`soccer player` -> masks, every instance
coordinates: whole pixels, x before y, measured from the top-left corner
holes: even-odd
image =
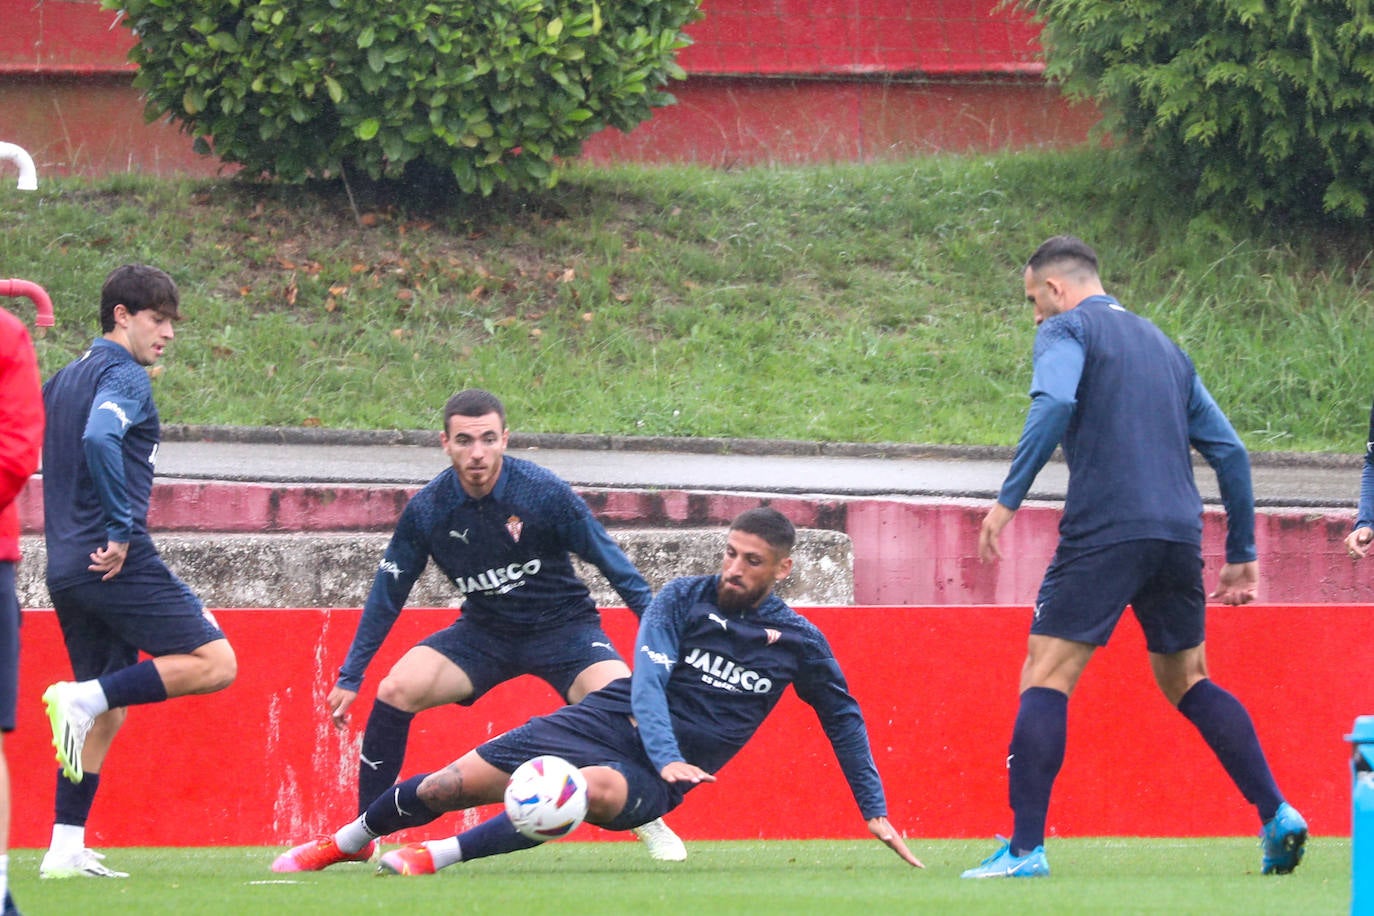
[[[1357,516],[1353,531],[1347,537],[1345,543],[1348,552],[1352,559],[1361,559],[1368,555],[1374,540],[1374,406],[1372,406],[1360,492]]]
[[[85,827],[99,784],[102,764],[130,706],[222,690],[236,678],[236,657],[223,632],[195,594],[163,563],[146,528],[161,426],[148,372],[173,338],[180,300],[176,284],[163,270],[143,265],[123,265],[110,273],[102,286],[100,308],[101,335],[82,356],[59,371],[42,387],[48,422],[43,447],[44,516],[47,557],[46,580],[76,680],[51,684],[43,694],[60,766],[51,843],[40,865],[41,878],[128,877],[102,864],[102,856],[85,847]]]
[[[336,725],[343,727],[369,664],[397,618],[417,578],[431,557],[463,596],[461,617],[407,651],[380,683],[360,749],[358,812],[395,784],[401,770],[412,719],[417,712],[445,704],[470,705],[500,683],[530,673],[544,680],[570,704],[630,671],[605,632],[587,586],[574,572],[570,551],[595,565],[638,617],[653,596],[645,580],[571,487],[551,472],[531,462],[505,455],[509,434],[504,406],[491,392],[469,388],[454,395],[445,405],[440,443],[452,464],[413,497],[404,509],[378,569],[348,654],[325,704]],[[654,859],[679,862],[687,857],[684,843],[659,820],[638,831]]]
[[[562,757],[580,768],[588,783],[588,822],[613,830],[626,830],[669,812],[697,785],[716,781],[718,771],[745,745],[790,685],[815,710],[870,832],[912,866],[922,867],[888,819],[884,793],[861,712],[822,632],[773,594],[773,587],[790,573],[795,532],[791,523],[773,508],[747,509],[732,522],[718,575],[679,578],[663,588],[643,616],[637,639],[637,662],[631,677],[617,679],[582,700],[529,722],[471,750],[441,771],[409,778],[375,801],[363,815],[321,842],[332,850],[331,861],[318,854],[321,843],[305,843],[279,856],[272,868],[279,873],[314,868],[362,855],[382,835],[432,822],[443,813],[501,801],[510,774],[525,760],[547,753]],[[504,812],[455,837],[408,845],[381,856],[380,871],[404,875],[430,874],[453,863],[530,848],[539,844],[518,832]]]
[[[1205,600],[1201,555],[1202,505],[1191,468],[1190,445],[1202,453],[1217,475],[1228,524],[1224,563],[1213,598],[1235,606],[1255,600],[1258,577],[1250,469],[1246,449],[1180,349],[1149,321],[1131,313],[1102,289],[1095,252],[1078,238],[1057,235],[1038,247],[1024,269],[1024,287],[1036,324],[1030,409],[1008,474],[996,502],[981,524],[978,550],[983,563],[1000,559],[999,537],[1060,441],[1070,472],[1058,546],[1037,597],[1021,679],[1020,703],[1007,760],[1014,828],[1011,838],[978,866],[962,873],[965,878],[1049,876],[1043,841],[1052,786],[1065,754],[1067,701],[1095,649],[1106,644],[1126,605],[1131,604],[1144,633],[1155,680],[1169,701],[1197,728],[1241,793],[1257,809],[1263,843],[1263,873],[1290,873],[1301,861],[1308,826],[1276,786],[1248,713],[1237,699],[1208,678],[1204,638]]]
[[[16,590],[16,567],[19,560],[19,523],[16,500],[38,465],[43,436],[44,416],[36,354],[24,323],[7,311],[0,308],[0,390],[5,394],[0,400],[0,736],[15,729],[18,683],[20,611]],[[0,742],[0,890],[4,916],[19,916],[8,885],[8,844],[10,821],[10,780],[6,759]]]

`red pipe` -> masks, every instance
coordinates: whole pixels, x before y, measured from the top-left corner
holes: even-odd
[[[18,279],[0,280],[0,296],[21,296],[29,298],[35,305],[37,312],[35,323],[37,327],[50,327],[54,325],[53,306],[50,297],[42,287],[32,282]]]

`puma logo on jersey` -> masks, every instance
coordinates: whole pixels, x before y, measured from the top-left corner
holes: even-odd
[[[709,613],[707,618],[719,624],[723,630],[728,630],[728,622],[726,619],[715,613]]]
[[[461,532],[451,529],[450,528],[448,535],[450,538],[459,540],[467,546],[469,543],[469,536],[470,528]]]

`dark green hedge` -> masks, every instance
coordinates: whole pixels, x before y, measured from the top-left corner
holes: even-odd
[[[1367,215],[1374,190],[1374,20],[1367,0],[1012,0],[1043,22],[1048,71],[1073,97],[1093,99],[1105,114],[1104,125],[1116,141],[1169,175],[1193,180],[1200,203],[1242,206],[1256,212],[1322,212],[1342,218]]]
[[[107,7],[119,9],[138,40],[130,56],[139,67],[135,84],[146,93],[148,117],[169,116],[197,139],[198,148],[225,161],[293,182],[355,169],[377,179],[399,177],[411,162],[451,171],[462,191],[488,193],[498,186],[529,188],[554,184],[559,158],[576,155],[587,138],[609,125],[628,131],[674,98],[663,90],[669,79],[684,76],[673,58],[686,43],[681,28],[700,15],[695,0],[276,0],[105,0]]]

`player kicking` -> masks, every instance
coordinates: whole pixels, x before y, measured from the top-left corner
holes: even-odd
[[[48,587],[76,680],[51,684],[43,694],[59,762],[52,839],[39,867],[41,878],[125,878],[128,874],[108,868],[85,844],[85,830],[108,751],[130,707],[225,689],[235,678],[238,664],[228,640],[200,601],[163,563],[146,528],[161,423],[146,368],[156,362],[174,336],[173,321],[180,319],[178,287],[164,271],[143,265],[124,265],[111,272],[101,290],[100,319],[103,333],[82,356],[56,373],[42,389],[48,420],[43,449],[43,488]],[[153,657],[140,662],[140,651]]]
[[[467,388],[447,401],[440,441],[451,465],[411,499],[403,512],[377,572],[350,649],[325,704],[335,724],[342,728],[369,664],[391,628],[430,558],[463,595],[462,617],[407,651],[380,683],[360,748],[358,795],[360,812],[394,784],[400,774],[413,716],[422,710],[453,703],[469,706],[498,684],[522,675],[535,674],[571,703],[630,671],[602,628],[598,610],[584,582],[574,572],[570,551],[595,565],[638,617],[653,597],[647,583],[570,485],[537,464],[505,455],[509,435],[503,403],[488,391]],[[654,820],[636,830],[655,860],[684,861],[686,846],[663,822]]]
[[[409,778],[378,798],[363,815],[325,839],[296,846],[273,862],[274,872],[316,870],[338,862],[364,859],[379,837],[432,822],[446,812],[500,802],[510,774],[525,760],[545,753],[560,756],[580,767],[588,782],[588,821],[609,830],[628,830],[672,811],[692,787],[716,780],[716,772],[745,745],[790,685],[816,712],[870,832],[911,866],[922,867],[888,819],[883,787],[873,759],[862,714],[822,633],[773,594],[774,585],[790,573],[795,532],[791,523],[774,509],[758,508],[741,513],[731,525],[719,575],[682,578],[667,584],[644,613],[637,640],[638,662],[631,677],[618,679],[575,704],[537,718],[473,749],[441,771]],[[504,812],[457,836],[405,846],[381,856],[380,872],[404,875],[430,874],[455,863],[530,848],[539,843],[520,834]]]

